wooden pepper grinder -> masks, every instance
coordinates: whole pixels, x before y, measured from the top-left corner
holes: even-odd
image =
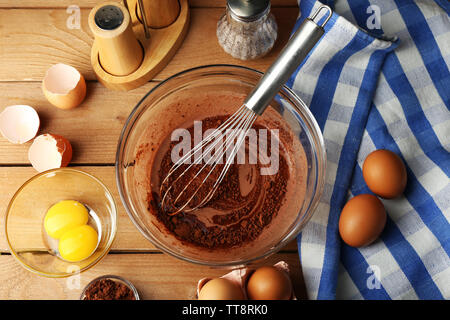
[[[188,0],[124,0],[120,3],[110,1],[93,8],[89,16],[89,25],[95,37],[91,51],[91,64],[99,82],[114,90],[131,90],[147,83],[169,63],[176,51],[181,45],[189,27],[189,5]]]
[[[144,14],[147,21],[148,26],[152,28],[163,28],[168,26],[172,24],[177,18],[180,12],[180,4],[178,0],[143,0],[138,2],[143,4]],[[139,19],[143,20],[141,16],[141,10],[138,10],[138,15]]]
[[[94,35],[98,48],[99,61],[103,69],[110,74],[117,76],[126,76],[137,70],[142,63],[143,59],[143,50],[132,29],[131,20],[129,12],[122,4],[115,2],[107,2],[97,6],[91,10],[88,20],[90,28]]]

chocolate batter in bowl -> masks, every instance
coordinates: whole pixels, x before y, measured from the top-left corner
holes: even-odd
[[[286,87],[282,89],[266,111],[258,118],[253,127],[257,135],[266,133],[267,139],[266,153],[257,153],[260,157],[256,163],[249,163],[251,145],[246,143],[246,161],[233,164],[213,197],[203,208],[190,212],[182,212],[172,215],[161,207],[160,185],[173,163],[173,154],[177,154],[180,140],[195,145],[199,134],[216,127],[240,107],[245,97],[262,76],[259,72],[242,67],[223,65],[198,67],[178,74],[163,82],[148,93],[132,112],[123,130],[118,148],[116,162],[116,174],[119,191],[124,205],[131,219],[144,236],[160,249],[179,258],[192,262],[209,265],[233,265],[244,264],[266,256],[280,249],[297,235],[312,215],[320,197],[323,188],[325,168],[325,152],[322,136],[314,119],[302,101]],[[188,176],[175,183],[175,188],[186,185]],[[280,152],[275,157],[270,150],[275,144]]]

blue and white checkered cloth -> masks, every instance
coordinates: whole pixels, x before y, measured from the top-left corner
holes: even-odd
[[[325,28],[325,35],[287,84],[309,105],[322,130],[327,148],[327,173],[324,193],[316,212],[298,238],[298,246],[307,290],[310,299],[450,299],[450,186],[449,182],[450,166],[450,72],[450,3],[446,0],[337,0],[322,2],[331,6],[335,12]],[[407,165],[408,183],[403,196],[392,200],[382,200],[389,215],[385,230],[376,242],[364,248],[352,248],[341,242],[338,231],[338,222],[341,209],[350,197],[362,193],[370,193],[362,177],[362,165],[366,156],[375,149],[388,149],[400,155]],[[299,0],[301,14],[297,26],[321,4],[314,0]],[[379,21],[381,28],[373,29]]]

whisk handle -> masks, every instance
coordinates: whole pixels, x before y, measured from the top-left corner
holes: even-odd
[[[273,64],[269,68],[256,86],[247,97],[244,103],[245,106],[255,112],[256,114],[261,115],[281,88],[287,81],[291,75],[301,63],[316,44],[324,33],[324,26],[330,18],[332,13],[331,9],[325,5],[321,5],[316,11],[311,18],[306,18],[283,49]],[[318,25],[314,20],[322,9],[328,10],[329,15],[322,25]]]

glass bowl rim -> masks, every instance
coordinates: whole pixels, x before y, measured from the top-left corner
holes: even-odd
[[[27,180],[19,187],[12,197],[7,206],[4,221],[4,226],[5,236],[8,247],[9,250],[14,257],[24,268],[33,273],[44,277],[53,278],[62,278],[69,277],[75,274],[83,272],[91,268],[101,261],[106,255],[109,252],[117,233],[117,205],[111,192],[103,182],[93,175],[82,170],[65,167],[52,169],[38,173]],[[91,179],[100,185],[102,188],[108,195],[111,200],[112,208],[110,213],[113,219],[112,218],[111,236],[109,237],[102,254],[97,257],[92,263],[81,269],[76,273],[63,273],[59,274],[49,273],[37,270],[21,259],[13,248],[8,235],[8,218],[10,215],[12,204],[25,187],[32,183],[33,181],[38,179],[47,174],[49,174],[63,171],[75,173],[84,175]]]
[[[183,261],[205,266],[218,267],[233,267],[246,265],[254,261],[266,258],[282,248],[281,243],[285,244],[293,239],[292,234],[300,232],[295,227],[287,231],[283,239],[264,253],[251,258],[228,262],[211,262],[183,256],[183,255],[167,247],[151,235],[148,237],[147,233],[136,220],[128,205],[124,191],[121,186],[123,181],[121,173],[122,170],[120,162],[122,158],[125,143],[139,117],[146,109],[139,110],[146,99],[153,93],[170,81],[186,74],[201,70],[206,70],[216,68],[227,68],[234,69],[238,71],[248,71],[262,76],[264,73],[255,69],[244,66],[229,64],[211,64],[198,66],[180,71],[165,79],[150,89],[136,105],[130,113],[122,129],[118,142],[116,153],[115,167],[116,183],[121,201],[129,217],[139,232],[159,250]],[[306,212],[310,210],[315,210],[322,195],[325,183],[326,161],[326,150],[322,132],[314,116],[300,97],[291,89],[284,84],[280,90],[286,91],[291,99],[303,107],[301,111],[296,105],[292,104],[292,106],[299,115],[305,114],[307,122],[314,129],[316,138],[318,138],[317,145],[321,152],[315,151],[315,155],[322,164],[322,168],[317,169],[321,181],[316,181],[316,191]],[[310,220],[313,214],[311,214],[305,219],[305,224]],[[307,133],[311,136],[311,131]],[[312,203],[315,207],[310,207]],[[313,202],[316,198],[316,203]]]

